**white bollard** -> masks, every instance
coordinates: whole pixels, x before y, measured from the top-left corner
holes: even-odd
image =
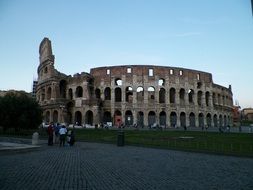
[[[39,138],[39,134],[40,133],[37,132],[33,133],[32,138],[32,145],[38,145]]]

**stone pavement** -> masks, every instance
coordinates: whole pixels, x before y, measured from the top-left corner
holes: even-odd
[[[79,142],[72,147],[47,146],[45,141],[38,149],[25,152],[17,152],[10,154],[1,153],[0,158],[0,189],[7,190],[21,189],[28,190],[45,190],[43,189],[52,190],[74,190],[78,189],[85,190],[118,190],[125,189],[144,190],[155,189],[159,190],[176,189],[221,189],[236,190],[240,189],[247,190],[253,189],[253,159],[237,157],[203,154],[157,149],[137,147],[130,146],[118,147],[112,144],[106,144]]]

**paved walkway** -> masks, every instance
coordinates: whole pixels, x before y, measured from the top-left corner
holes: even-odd
[[[0,150],[0,189],[9,190],[19,189],[20,190],[42,190],[46,189],[51,190],[91,189],[96,190],[114,190],[129,189],[142,190],[155,189],[159,190],[176,189],[221,189],[236,190],[240,189],[247,190],[253,189],[253,159],[249,158],[244,158],[193,153],[128,146],[120,147],[110,144],[104,144],[79,142],[73,147],[46,146],[46,143],[42,143],[39,149],[32,149],[26,152],[18,152],[6,154]]]

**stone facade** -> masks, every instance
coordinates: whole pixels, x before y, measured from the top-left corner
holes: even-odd
[[[54,68],[54,56],[52,53],[51,43],[48,38],[44,38],[40,45],[40,63],[38,69],[38,81],[36,95],[38,101],[44,111],[44,116],[45,122],[76,123],[83,124],[96,125],[101,123],[110,122],[117,126],[122,124],[130,126],[137,124],[144,127],[153,125],[155,123],[163,127],[190,126],[200,127],[204,126],[213,127],[232,125],[232,113],[233,103],[231,86],[227,88],[217,84],[213,83],[212,76],[210,73],[194,70],[182,68],[147,65],[130,65],[106,67],[92,68],[89,73],[81,72],[83,73],[69,76],[59,72]]]

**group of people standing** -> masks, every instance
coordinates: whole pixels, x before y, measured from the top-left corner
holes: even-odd
[[[51,122],[47,129],[48,137],[48,146],[52,146],[54,144],[58,144],[59,142],[59,146],[65,146],[65,143],[66,139],[69,146],[73,146],[75,142],[74,127],[73,130],[67,130],[67,128],[63,125],[57,124],[55,125],[52,123]]]

